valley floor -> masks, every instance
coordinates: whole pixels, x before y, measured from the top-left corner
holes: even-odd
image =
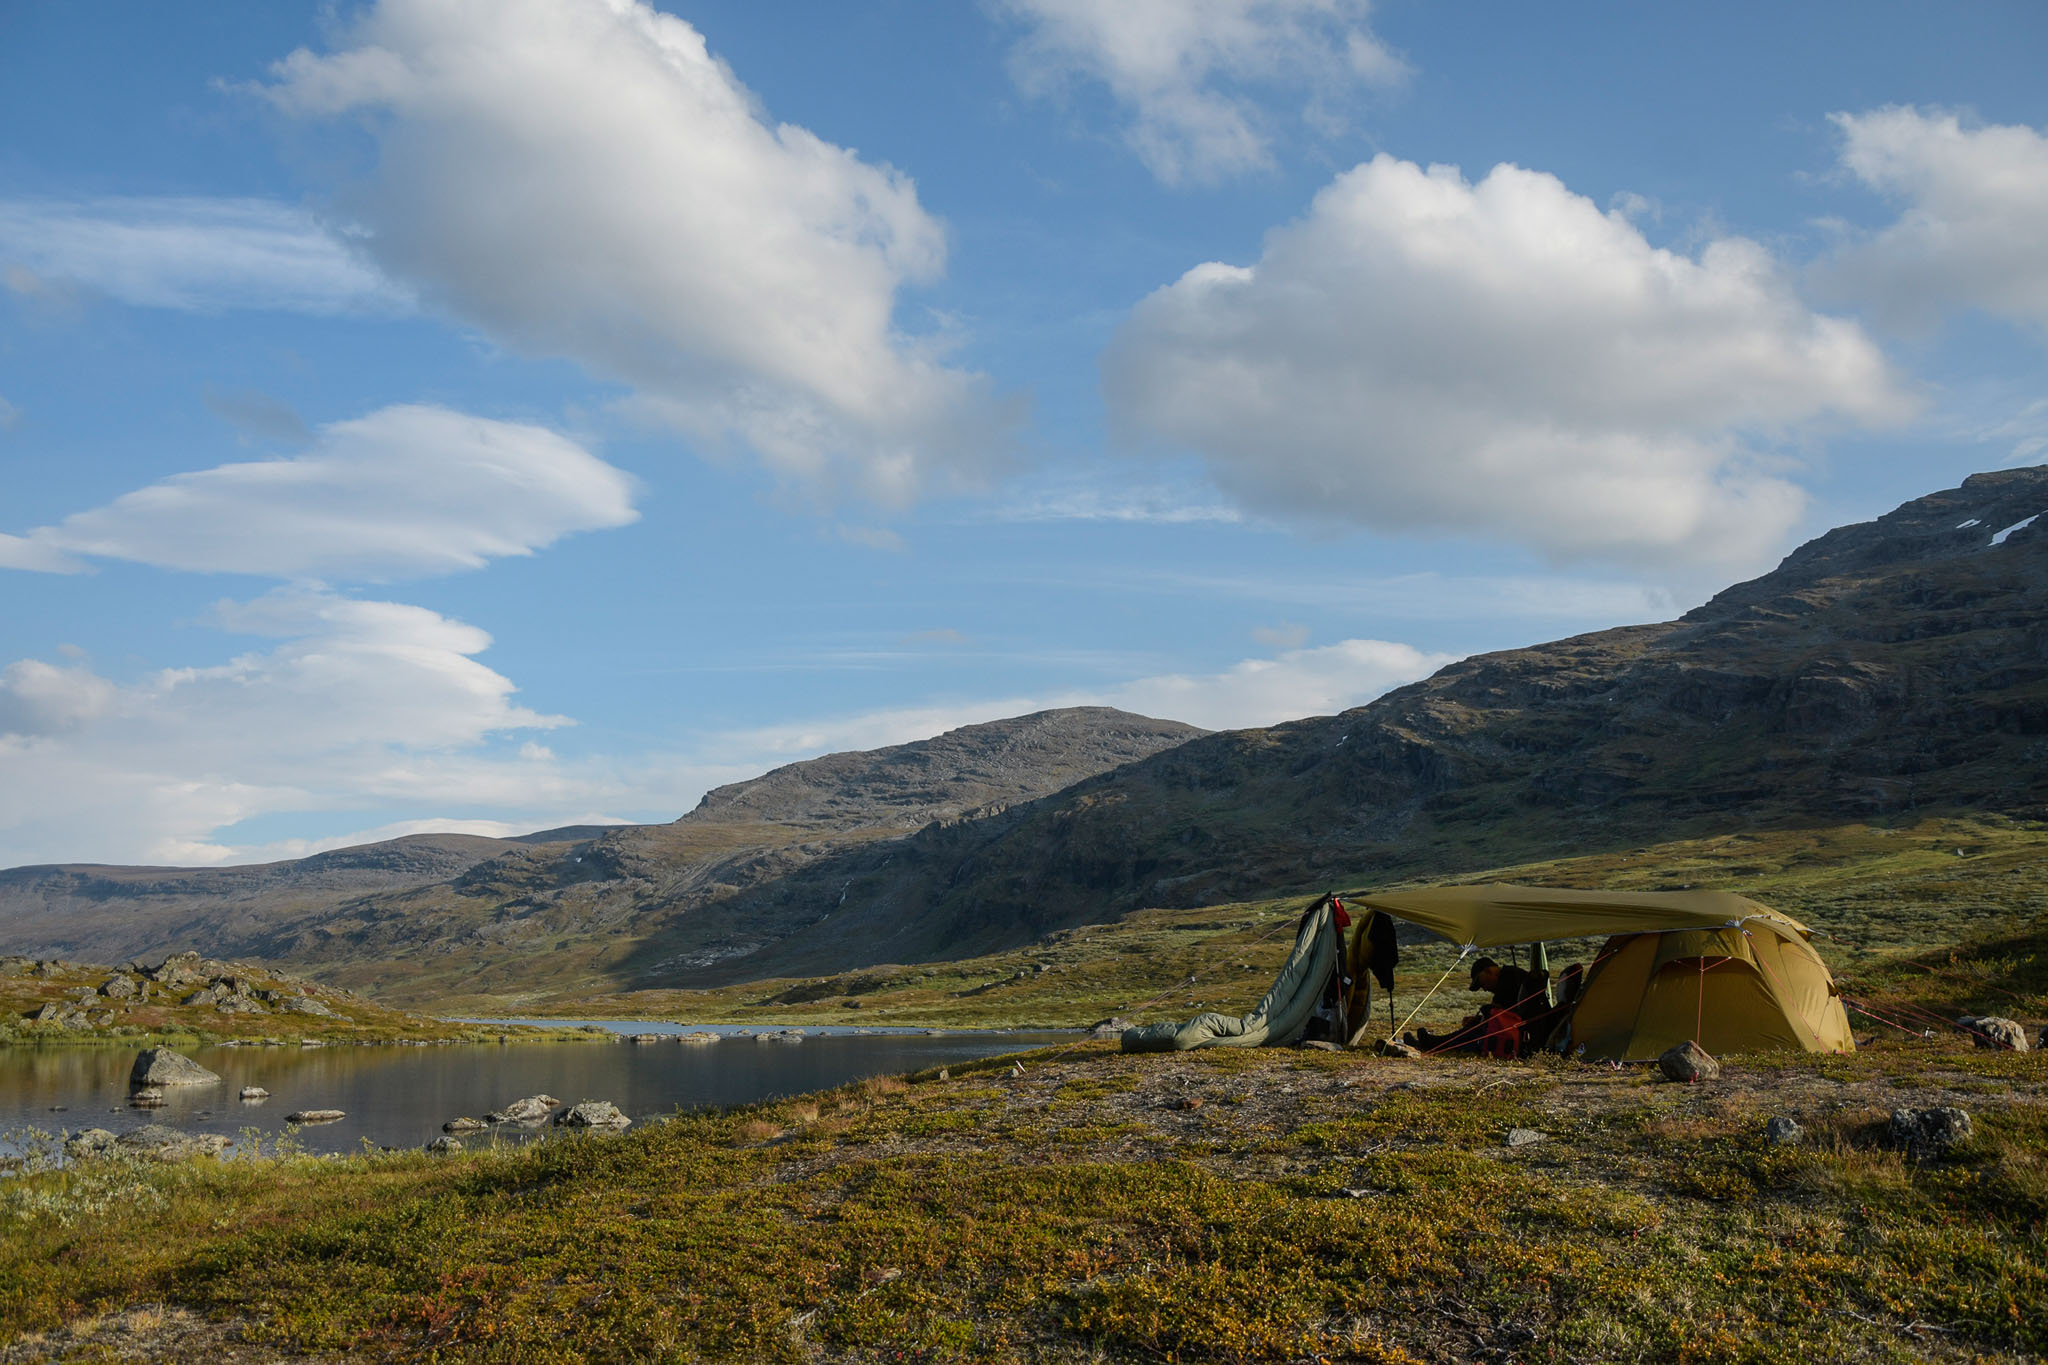
[[[510,1150],[75,1167],[7,1181],[0,1199],[0,1360],[1025,1360],[1029,1361],[1472,1360],[2028,1360],[2048,1352],[2048,1061],[1944,1040],[1881,1043],[1854,1056],[1741,1058],[1706,1086],[1553,1059],[1510,1063],[1268,1050],[1126,1057],[1101,1041],[736,1110],[682,1115],[614,1138],[570,1138]],[[1889,1145],[1889,1111],[1943,1105],[1969,1110],[1976,1135],[1944,1156],[1918,1159]],[[1764,1125],[1781,1114],[1804,1127],[1800,1142],[1771,1146]]]

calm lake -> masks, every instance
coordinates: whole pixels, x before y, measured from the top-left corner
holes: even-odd
[[[522,1097],[544,1092],[570,1105],[582,1099],[610,1100],[636,1121],[684,1108],[742,1103],[833,1087],[867,1076],[907,1072],[1073,1040],[1075,1034],[1059,1032],[880,1033],[805,1028],[801,1041],[771,1041],[734,1029],[598,1021],[617,1032],[718,1032],[717,1043],[581,1041],[433,1046],[203,1047],[187,1054],[223,1079],[219,1084],[166,1088],[163,1108],[130,1109],[128,1077],[135,1050],[109,1047],[0,1047],[0,1146],[13,1147],[6,1135],[27,1126],[50,1131],[102,1127],[118,1133],[149,1123],[234,1136],[253,1126],[270,1139],[285,1129],[285,1115],[303,1109],[342,1109],[344,1120],[301,1127],[296,1140],[317,1152],[359,1150],[365,1138],[377,1146],[418,1147],[440,1135],[442,1123],[459,1116],[478,1117]],[[268,1089],[266,1101],[244,1103],[236,1097],[244,1085]]]

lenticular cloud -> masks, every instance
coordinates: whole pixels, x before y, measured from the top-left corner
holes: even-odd
[[[1606,213],[1550,176],[1503,164],[1474,185],[1449,166],[1422,167],[1384,155],[1337,178],[1300,221],[1272,232],[1256,266],[1201,265],[1138,304],[1104,356],[1105,389],[1124,434],[1200,452],[1219,482],[1249,508],[1290,518],[1404,532],[1463,532],[1518,541],[1556,558],[1746,568],[1776,547],[1801,512],[1801,491],[1762,464],[1758,449],[1817,420],[1886,423],[1908,412],[1878,348],[1852,323],[1808,311],[1760,245],[1735,237],[1713,241],[1695,257],[1652,246],[1622,213]]]
[[[348,46],[322,56],[301,49],[279,64],[267,94],[280,109],[308,120],[370,114],[380,153],[368,184],[346,204],[367,254],[426,301],[526,352],[566,356],[634,387],[641,406],[710,443],[737,437],[788,480],[900,502],[936,478],[976,473],[1010,424],[982,377],[945,366],[934,343],[900,334],[892,320],[899,287],[938,278],[945,260],[944,228],[924,211],[908,178],[790,124],[774,124],[690,24],[629,0],[383,0],[353,29]]]
[[[105,557],[191,571],[248,573],[276,577],[383,581],[479,567],[491,558],[527,554],[573,532],[621,526],[636,519],[631,478],[562,435],[538,426],[490,420],[426,405],[404,405],[322,427],[310,452],[295,458],[230,464],[171,477],[23,536],[0,536],[0,566],[56,571],[79,567],[81,557]]]

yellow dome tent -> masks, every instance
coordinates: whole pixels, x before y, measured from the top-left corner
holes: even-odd
[[[1496,884],[1359,895],[1346,900],[1355,909],[1379,909],[1469,948],[1603,936],[1608,940],[1588,973],[1571,1016],[1571,1050],[1592,1060],[1648,1059],[1689,1038],[1713,1055],[1768,1050],[1853,1052],[1855,1042],[1830,972],[1810,945],[1811,931],[1795,920],[1739,895],[1725,892],[1600,892]]]

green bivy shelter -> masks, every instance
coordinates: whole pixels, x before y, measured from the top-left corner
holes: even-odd
[[[1536,1045],[1550,1044],[1591,1060],[1645,1059],[1690,1039],[1715,1055],[1764,1050],[1847,1052],[1855,1046],[1839,993],[1804,924],[1743,896],[1719,891],[1611,892],[1491,884],[1366,894],[1341,898],[1354,922],[1347,946],[1336,897],[1325,896],[1305,914],[1288,960],[1263,1000],[1247,1015],[1202,1014],[1182,1024],[1159,1024],[1125,1030],[1121,1046],[1131,1052],[1295,1044],[1320,1020],[1318,1031],[1342,1045],[1360,1041],[1370,1002],[1367,936],[1383,915],[1407,922],[1460,946],[1464,955],[1480,948],[1594,938],[1605,940],[1572,999],[1559,1003]]]

